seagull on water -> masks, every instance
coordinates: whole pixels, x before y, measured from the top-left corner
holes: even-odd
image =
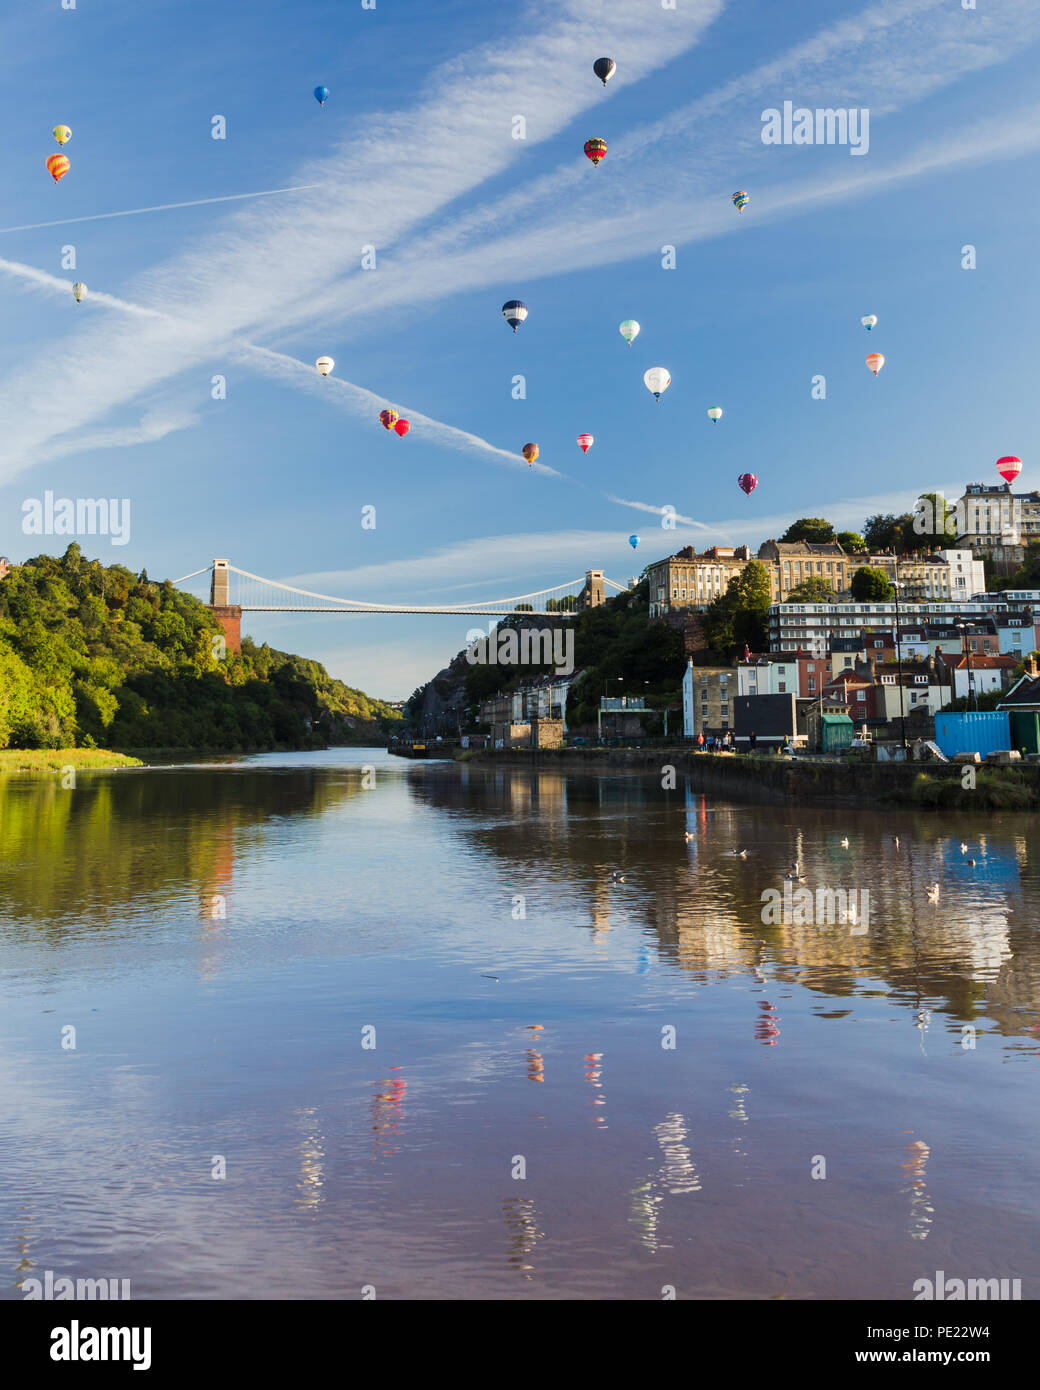
[[[892,841],[896,849],[900,848],[899,847],[899,836],[893,836]]]
[[[932,903],[937,903],[939,899],[940,889],[939,883],[937,882],[927,889],[927,900]]]
[[[797,863],[792,863],[788,873],[785,877],[786,881],[799,882],[805,882],[805,877],[799,874],[799,867]]]
[[[687,831],[685,834],[685,840],[688,842],[695,838],[695,833]]]
[[[960,847],[960,851],[962,855],[967,853],[968,849],[968,845],[961,841]]]
[[[840,846],[844,849],[848,849],[850,843],[847,836],[840,841]]]

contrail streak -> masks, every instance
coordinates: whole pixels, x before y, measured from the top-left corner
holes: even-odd
[[[106,213],[4,228],[0,228],[0,234],[39,229],[90,221],[107,219],[245,199],[262,197],[307,190],[323,186],[319,184],[296,186],[280,189],[237,194]]]

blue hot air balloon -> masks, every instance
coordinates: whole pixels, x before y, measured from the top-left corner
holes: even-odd
[[[638,545],[641,538],[636,534],[634,534],[629,537],[629,543],[634,550]]]
[[[319,86],[314,89],[314,94],[315,98],[323,108],[329,96],[329,89],[325,86]]]

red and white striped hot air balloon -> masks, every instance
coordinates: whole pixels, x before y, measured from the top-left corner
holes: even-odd
[[[594,435],[587,433],[582,433],[577,438],[576,442],[585,455],[594,442]]]
[[[1003,456],[997,460],[996,467],[999,474],[1009,483],[1015,480],[1021,471],[1023,466],[1021,459],[1016,456]]]

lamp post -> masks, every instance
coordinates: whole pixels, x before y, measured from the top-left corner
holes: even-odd
[[[903,683],[903,675],[899,627],[900,623],[899,592],[904,585],[897,577],[892,581],[895,593],[896,627],[895,637],[900,705],[900,717],[903,749],[905,755],[908,750],[908,744],[905,725],[905,695]],[[894,556],[893,564],[894,574],[898,575],[898,559]]]

